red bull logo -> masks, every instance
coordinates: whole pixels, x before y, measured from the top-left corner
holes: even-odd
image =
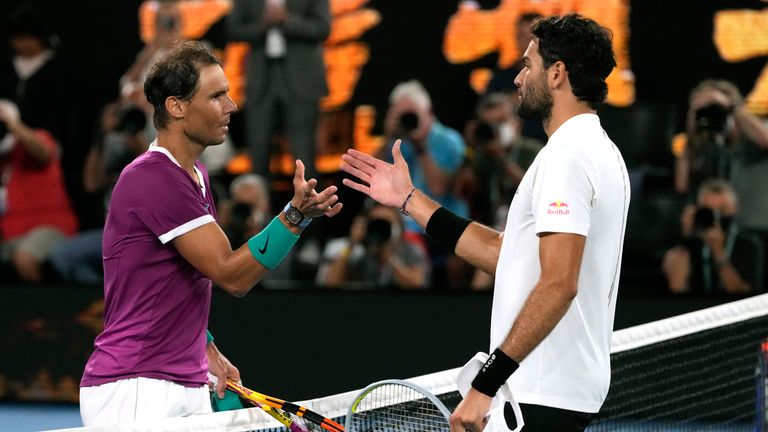
[[[549,204],[547,214],[567,215],[570,213],[568,204],[564,202],[558,200]]]

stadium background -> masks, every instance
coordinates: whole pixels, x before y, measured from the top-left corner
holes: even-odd
[[[291,399],[301,399],[358,388],[379,378],[405,377],[458,366],[477,350],[486,348],[491,297],[489,293],[439,292],[412,293],[368,292],[320,292],[296,286],[297,290],[255,291],[244,299],[231,299],[220,293],[215,296],[210,326],[223,350],[242,370],[245,380],[259,390]],[[762,11],[766,4],[760,1],[629,1],[629,59],[634,77],[634,107],[653,106],[668,115],[653,143],[644,143],[655,149],[644,161],[671,170],[668,138],[680,128],[689,90],[704,78],[726,78],[736,83],[745,95],[754,89],[766,67],[768,38],[758,39],[766,45],[754,57],[735,62],[723,60],[714,43],[714,14],[725,9]],[[370,53],[348,100],[329,112],[352,114],[359,105],[372,105],[380,115],[386,110],[388,92],[398,82],[414,78],[423,81],[432,96],[438,119],[459,130],[471,115],[478,94],[469,86],[474,69],[494,67],[500,58],[494,52],[467,63],[453,64],[447,60],[443,48],[447,22],[456,12],[459,1],[372,0],[364,7],[377,12],[381,20],[361,34],[360,39]],[[60,40],[60,53],[70,68],[71,113],[65,143],[74,150],[64,162],[70,185],[77,183],[98,109],[117,95],[119,76],[127,69],[142,46],[138,0],[60,2],[49,0],[34,2],[55,18],[53,27]],[[79,287],[3,286],[0,290],[0,384],[16,381],[31,383],[42,376],[58,386],[75,386],[94,336],[93,305],[101,293]],[[617,329],[734,299],[716,298],[670,298],[660,294],[660,286],[624,279],[629,289],[620,292]],[[78,212],[86,226],[100,224],[100,215],[93,215],[97,203],[71,187]],[[27,1],[11,0],[0,3],[0,17],[7,17],[16,6]],[[214,24],[208,35],[214,43],[223,46],[221,30]],[[41,400],[32,389],[26,398],[15,392],[11,399]],[[499,7],[499,1],[478,1],[485,10]],[[377,117],[371,135],[381,134],[381,117]],[[643,225],[627,228],[642,236]],[[353,146],[351,131],[347,141],[336,144]],[[747,29],[758,36],[763,29]],[[2,41],[8,38],[0,27]]]

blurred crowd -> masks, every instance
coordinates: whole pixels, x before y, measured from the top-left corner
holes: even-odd
[[[83,160],[71,166],[82,166],[82,173],[67,173],[62,162],[77,157],[60,139],[66,115],[62,66],[57,56],[57,42],[40,11],[22,7],[9,18],[8,32],[12,56],[0,61],[0,280],[31,283],[52,282],[99,286],[102,280],[101,228],[78,223],[73,188],[99,197],[101,213],[107,208],[111,190],[123,168],[147,149],[154,138],[151,108],[143,96],[143,81],[153,63],[181,38],[181,18],[175,1],[157,1],[154,38],[138,54],[117,84],[119,97],[103,106]],[[630,220],[628,230],[643,230],[645,225],[664,224],[675,226],[676,234],[660,243],[649,261],[669,292],[746,293],[764,292],[768,222],[768,129],[763,121],[745,109],[740,89],[726,80],[706,80],[691,91],[685,129],[667,146],[674,160],[666,187],[659,188],[675,203],[657,220]],[[230,40],[249,43],[242,136],[205,151],[203,161],[209,169],[223,227],[234,249],[259,232],[286,202],[271,160],[280,142],[287,142],[290,153],[305,162],[308,176],[319,176],[320,183],[341,183],[341,173],[319,173],[315,165],[320,100],[327,92],[321,45],[331,30],[328,1],[313,0],[310,7],[294,10],[283,0],[235,0],[225,28]],[[516,114],[517,90],[514,79],[522,67],[520,62],[496,71],[463,129],[445,125],[435,116],[427,83],[410,80],[392,88],[382,124],[383,141],[378,156],[391,159],[391,145],[399,138],[415,185],[454,212],[500,229],[518,184],[547,139],[540,125],[522,119]],[[491,289],[493,276],[475,270],[438,247],[415,223],[396,209],[381,207],[347,191],[343,218],[313,223],[289,257],[261,283],[266,287],[307,287],[370,289]],[[531,14],[521,16],[513,30],[522,54],[531,38],[529,26],[538,16]],[[634,170],[633,206],[642,206],[648,190],[639,171]],[[624,250],[635,247],[629,240]]]

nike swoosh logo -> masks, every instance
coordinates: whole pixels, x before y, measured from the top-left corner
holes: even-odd
[[[267,250],[268,245],[269,241],[269,232],[268,234],[265,243],[263,247],[264,248],[259,248],[258,251],[262,254],[264,254]]]

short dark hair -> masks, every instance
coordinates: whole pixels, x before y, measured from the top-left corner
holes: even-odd
[[[193,41],[187,41],[177,45],[162,59],[153,65],[144,83],[144,92],[147,99],[154,108],[153,121],[156,129],[160,130],[166,127],[171,118],[165,107],[165,100],[169,97],[174,96],[182,100],[187,101],[194,97],[199,87],[200,67],[221,63],[206,46],[199,42]]]
[[[561,60],[566,66],[573,93],[579,101],[586,102],[592,109],[596,109],[606,100],[608,89],[605,80],[616,65],[611,39],[612,35],[609,30],[592,20],[577,14],[570,14],[562,16],[553,16],[540,19],[534,23],[532,31],[538,40],[539,52],[546,68]]]
[[[10,37],[30,36],[40,40],[45,46],[50,46],[50,42],[51,34],[47,17],[44,13],[33,5],[26,4],[18,7],[11,12],[10,21],[7,28],[7,32]]]

